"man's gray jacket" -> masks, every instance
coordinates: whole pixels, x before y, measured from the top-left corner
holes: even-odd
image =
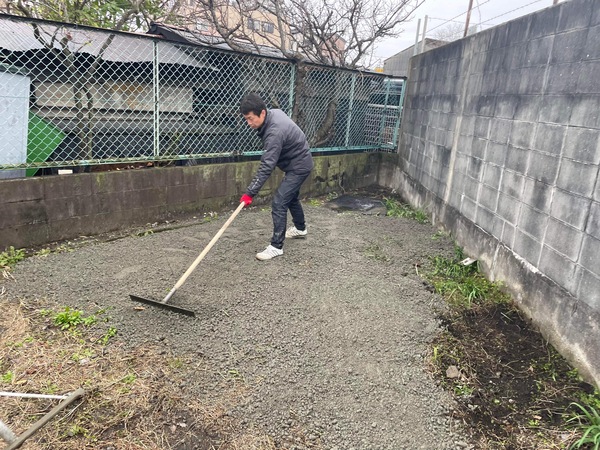
[[[279,167],[283,172],[308,173],[313,169],[314,165],[307,140],[303,131],[280,109],[268,110],[263,125],[257,130],[263,144],[264,151],[258,171],[245,192],[253,198],[260,190],[275,168]]]

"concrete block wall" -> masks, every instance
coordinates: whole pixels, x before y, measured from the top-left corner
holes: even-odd
[[[238,204],[239,199],[258,167],[259,161],[249,162],[91,173],[46,177],[0,180],[0,252],[11,246],[18,248],[41,246],[52,242],[76,238],[83,235],[94,235],[173,218],[182,215],[216,211]],[[315,157],[315,170],[302,189],[302,195],[318,196],[329,192],[368,186],[376,182],[380,157],[376,154],[354,154]],[[281,178],[282,172],[277,170],[264,186],[254,204],[268,203]]]
[[[428,208],[439,222],[451,230],[470,254],[480,259],[491,278],[508,282],[524,310],[563,353],[568,355],[592,380],[600,381],[600,194],[598,179],[600,160],[600,8],[597,0],[570,0],[412,58],[408,80],[397,168],[383,164],[380,184],[398,188],[417,206]],[[544,289],[525,273],[543,281]]]

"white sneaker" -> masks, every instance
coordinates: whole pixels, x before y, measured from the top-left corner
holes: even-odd
[[[256,254],[256,258],[261,261],[273,259],[275,257],[283,255],[283,250],[272,246],[273,245],[269,245],[265,250],[261,252]]]
[[[307,233],[307,229],[303,230],[298,230],[295,226],[291,226],[286,232],[286,238],[302,238],[306,237]]]

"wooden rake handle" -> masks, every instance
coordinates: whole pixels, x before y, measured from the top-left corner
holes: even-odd
[[[192,264],[177,282],[171,292],[173,293],[175,291],[186,281],[190,274],[194,271],[197,266],[218,240],[239,213],[244,207],[246,203],[242,202],[240,204],[230,217],[221,228]]]

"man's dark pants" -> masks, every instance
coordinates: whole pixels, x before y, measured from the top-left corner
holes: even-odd
[[[273,235],[271,241],[271,245],[280,249],[283,247],[287,225],[287,211],[290,211],[294,225],[299,230],[304,230],[306,227],[303,209],[299,200],[299,194],[301,186],[308,177],[311,172],[304,172],[300,173],[288,172],[285,175],[273,199],[272,205]]]

